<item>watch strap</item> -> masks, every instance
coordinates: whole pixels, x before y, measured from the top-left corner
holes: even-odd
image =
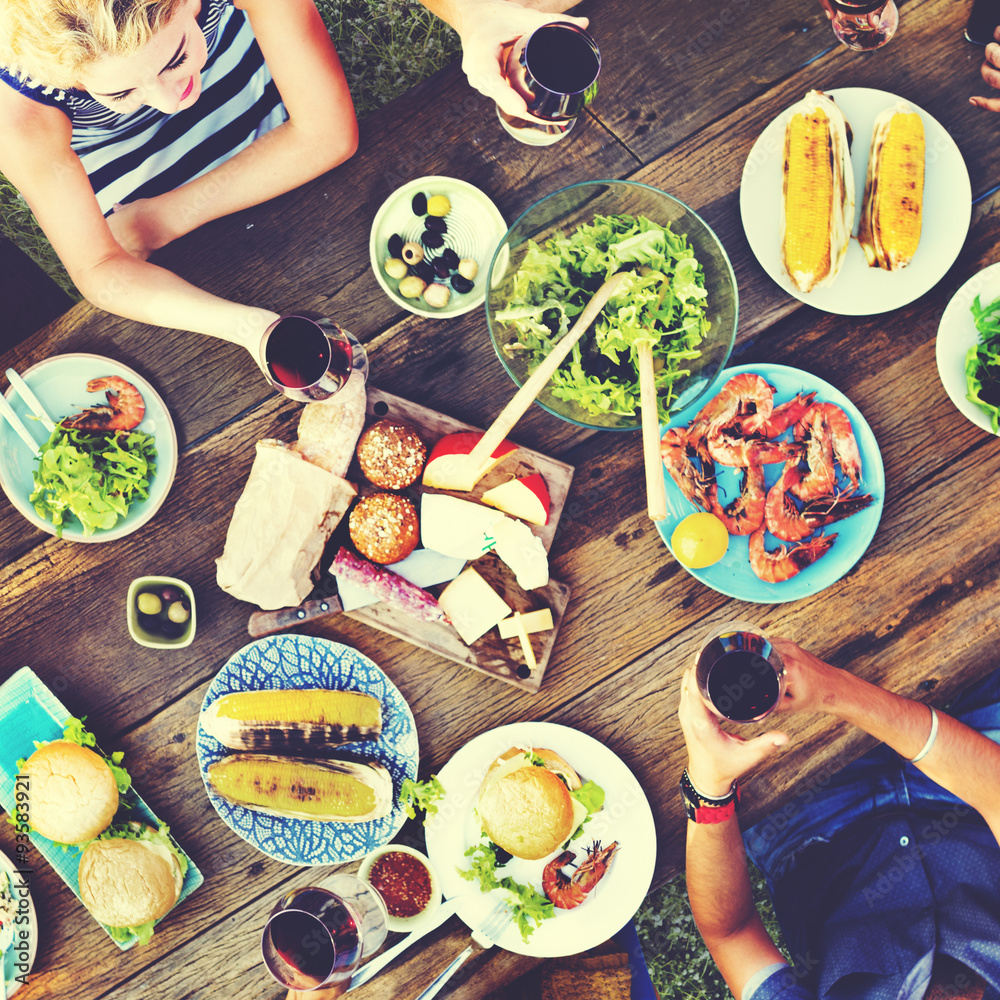
[[[740,800],[740,790],[738,781],[734,779],[729,792],[725,796],[717,797],[708,796],[700,792],[692,783],[685,768],[680,783],[682,798],[688,818],[697,823],[712,824],[724,822],[737,812]]]

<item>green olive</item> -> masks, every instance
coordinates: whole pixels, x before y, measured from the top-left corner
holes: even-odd
[[[150,592],[142,592],[137,596],[136,603],[137,608],[140,613],[151,615],[156,615],[160,613],[162,609],[162,601],[158,594]]]
[[[170,604],[167,610],[167,616],[170,621],[176,623],[183,623],[189,620],[190,616],[190,608],[187,602],[183,600],[179,600]]]
[[[405,262],[398,258],[389,258],[385,263],[384,267],[387,274],[392,278],[399,280],[406,277],[408,273],[408,268]]]
[[[398,291],[400,295],[406,298],[419,298],[427,284],[419,277],[412,275],[401,280],[398,287]]]

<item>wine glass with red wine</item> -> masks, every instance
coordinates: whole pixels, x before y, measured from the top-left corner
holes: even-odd
[[[265,332],[260,345],[260,353],[266,378],[279,391],[293,399],[305,402],[324,400],[338,392],[351,377],[367,380],[368,362],[365,350],[357,338],[332,320],[301,315],[279,317]]]
[[[696,669],[696,681],[702,697],[715,714],[724,719],[740,723],[758,722],[771,713],[779,703],[785,688],[785,674],[782,660],[766,635],[750,623],[743,621],[729,621],[715,628],[705,641],[699,654]]]
[[[353,875],[335,875],[319,885],[292,890],[281,898],[273,909],[262,934],[261,947],[264,963],[273,978],[285,988],[306,991],[340,987],[346,992],[357,966],[380,948],[387,934],[387,913],[384,901],[376,889]]]
[[[515,118],[498,107],[497,113],[503,127],[518,140],[530,145],[549,145],[564,137],[574,125],[577,117],[596,95],[601,63],[600,51],[593,37],[583,29],[569,22],[551,22],[518,39],[502,56],[504,76],[511,88],[525,100],[529,118]]]

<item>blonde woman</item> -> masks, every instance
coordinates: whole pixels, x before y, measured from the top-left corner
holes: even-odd
[[[79,290],[100,308],[141,322],[211,335],[250,346],[277,314],[221,299],[148,262],[151,252],[211,220],[270,199],[324,173],[350,157],[357,147],[357,123],[346,80],[328,33],[311,0],[0,0],[0,170],[21,192]]]

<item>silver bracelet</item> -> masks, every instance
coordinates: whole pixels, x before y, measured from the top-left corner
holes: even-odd
[[[909,762],[914,764],[923,759],[930,750],[935,742],[938,734],[939,721],[937,711],[932,707],[930,707],[932,722],[929,736],[924,746],[916,756],[911,758]]]

